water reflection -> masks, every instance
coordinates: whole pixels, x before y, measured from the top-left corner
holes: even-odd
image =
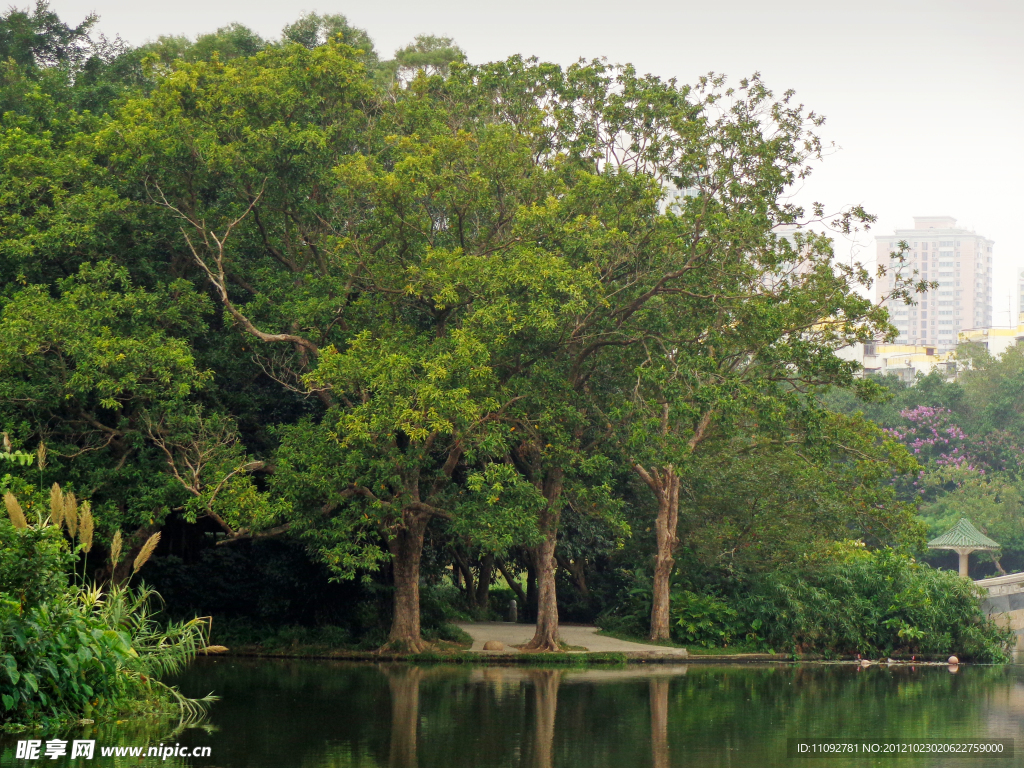
[[[787,765],[786,738],[1014,738],[1024,748],[1024,668],[962,666],[952,675],[945,666],[911,669],[904,667],[795,666],[727,667],[648,665],[623,669],[546,669],[346,664],[319,662],[218,659],[198,664],[179,681],[188,694],[216,690],[223,698],[212,709],[208,731],[169,732],[166,727],[136,721],[69,731],[63,738],[96,738],[98,745],[142,745],[163,742],[211,746],[211,759],[171,758],[160,763],[175,768],[540,768],[669,768],[685,766],[748,768]],[[0,767],[29,765],[14,758],[14,740],[0,736]],[[80,765],[138,765],[138,758],[105,758]],[[971,760],[973,768],[1010,765],[1013,761]],[[916,759],[909,766],[950,765],[949,761]],[[860,765],[856,760],[829,760],[829,766]],[[47,765],[75,765],[70,761],[46,760]]]
[[[389,768],[418,768],[417,748],[419,713],[420,683],[423,677],[423,668],[414,666],[397,665],[387,667],[385,671],[390,689],[391,703],[391,727]]]
[[[534,699],[533,758],[530,763],[535,768],[552,768],[552,756],[559,685],[561,681],[562,671],[549,669],[529,670],[528,674],[534,688]]]
[[[649,680],[650,703],[651,732],[652,768],[669,768],[668,718],[669,700],[669,680],[665,678],[653,678]]]

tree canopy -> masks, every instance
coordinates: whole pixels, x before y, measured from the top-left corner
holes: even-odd
[[[160,528],[177,525],[225,548],[282,535],[297,540],[339,580],[380,578],[392,594],[390,646],[421,650],[421,581],[444,579],[488,588],[497,570],[537,616],[533,649],[558,649],[560,576],[587,601],[612,603],[613,573],[652,574],[651,636],[666,639],[676,560],[717,575],[752,573],[848,539],[912,550],[924,536],[901,480],[920,470],[905,436],[878,428],[849,404],[879,393],[838,350],[894,333],[883,308],[864,297],[876,276],[866,266],[837,264],[828,232],[868,227],[874,219],[860,208],[802,210],[788,196],[821,157],[821,117],[752,76],[733,87],[716,75],[687,86],[599,60],[561,66],[522,57],[473,65],[451,37],[422,36],[384,61],[368,36],[339,15],[306,14],[269,41],[237,23],[196,39],[162,38],[134,50],[93,35],[94,17],[69,27],[41,3],[33,12],[9,11],[0,25],[3,74],[0,185],[0,425],[18,449],[47,445],[49,468],[11,472],[2,482],[26,493],[58,478],[102,509],[100,543],[124,528],[129,558]],[[1013,386],[990,392],[968,376],[966,404],[987,425],[1014,417]],[[909,299],[916,288],[897,276],[890,293]]]

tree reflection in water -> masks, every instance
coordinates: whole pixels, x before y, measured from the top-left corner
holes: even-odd
[[[423,676],[423,669],[416,666],[397,665],[386,668],[385,673],[387,677],[391,695],[391,736],[389,762],[390,768],[418,768],[417,749],[419,714],[420,683]]]
[[[534,730],[531,765],[535,768],[552,768],[552,756],[558,693],[562,674],[562,670],[529,670],[529,676],[533,684],[535,705],[534,720]]]
[[[668,718],[669,702],[669,690],[670,678],[651,678],[649,682],[651,729],[652,768],[669,768]]]
[[[589,667],[553,668],[391,665],[235,659],[210,660],[194,665],[180,681],[187,695],[202,695],[213,689],[222,697],[210,711],[211,732],[191,730],[172,737],[184,745],[209,745],[219,768],[567,768],[668,768],[671,764],[718,768],[788,768],[787,738],[860,738],[868,732],[880,738],[1013,738],[1024,744],[1024,666],[962,666],[952,675],[942,666],[919,668],[874,666],[864,671],[850,665],[640,665],[625,668]],[[107,745],[166,742],[167,731],[135,732],[122,723],[87,736]],[[0,768],[15,768],[14,741],[0,735]],[[1001,768],[1012,760],[972,760],[972,768]],[[829,768],[856,768],[861,759],[829,761]],[[200,762],[170,759],[165,766],[201,768]],[[47,761],[47,765],[68,768],[69,761]]]

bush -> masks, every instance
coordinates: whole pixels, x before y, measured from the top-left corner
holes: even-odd
[[[642,574],[628,574],[633,580],[632,586],[622,588],[618,599],[613,601],[613,607],[598,616],[595,623],[604,630],[640,638],[649,636],[652,605],[652,584],[646,574]]]
[[[158,598],[151,590],[113,586],[88,588],[69,584],[67,573],[77,554],[91,547],[91,521],[78,529],[88,536],[73,553],[59,526],[48,519],[29,526],[13,496],[6,501],[12,521],[0,520],[0,725],[6,729],[78,719],[114,716],[123,712],[176,710],[182,717],[198,714],[204,702],[186,699],[158,678],[177,671],[205,645],[207,624],[198,620],[162,625],[155,621],[153,605]]]
[[[979,591],[972,583],[951,571],[938,571],[887,548],[871,552],[858,543],[840,543],[822,556],[810,557],[783,570],[753,575],[721,586],[715,594],[676,589],[672,592],[670,628],[674,641],[703,647],[738,645],[760,650],[837,655],[858,653],[871,658],[903,654],[955,654],[961,658],[993,662],[1007,661],[1013,633],[999,628],[981,612]],[[599,617],[601,627],[635,637],[647,637],[650,629],[651,585],[641,575],[619,600],[615,610]]]
[[[744,634],[745,627],[738,611],[725,600],[715,596],[699,594],[688,591],[682,591],[671,594],[671,620],[670,629],[673,639],[680,643],[700,645],[706,647],[718,647],[731,645],[735,638]]]
[[[113,587],[106,590],[71,587],[23,612],[14,600],[6,600],[0,623],[3,650],[0,654],[0,698],[3,723],[23,724],[95,716],[111,716],[140,709],[167,710],[167,704],[187,715],[198,714],[202,703],[183,698],[176,690],[161,683],[158,678],[179,671],[204,645],[204,625],[199,620],[162,626],[154,620],[151,604],[156,597],[151,591]]]
[[[67,584],[66,574],[75,558],[71,552],[60,530],[53,526],[32,527],[16,530],[9,520],[0,516],[0,593],[4,593],[21,606],[30,608],[54,598],[64,590]]]
[[[997,628],[980,610],[978,588],[952,571],[937,571],[889,549],[872,552],[850,545],[836,547],[828,557],[804,564],[803,568],[769,573],[754,582],[737,605],[748,626],[758,622],[756,637],[762,646],[799,652],[859,653],[872,657],[897,654],[956,654],[961,657],[985,661],[1007,661],[1011,632]]]

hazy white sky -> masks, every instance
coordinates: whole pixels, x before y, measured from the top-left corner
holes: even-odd
[[[252,3],[235,0],[180,0],[164,3],[117,0],[50,0],[51,7],[71,22],[95,10],[102,30],[137,44],[164,34],[196,35],[238,20],[269,38],[305,11],[340,13],[367,30],[384,56],[422,32],[454,36],[474,63],[521,53],[563,63],[603,56],[614,62],[632,62],[641,71],[689,81],[712,70],[736,80],[757,70],[776,92],[795,88],[801,101],[829,118],[821,133],[840,149],[825,160],[798,195],[803,201],[820,200],[831,209],[859,203],[880,217],[871,234],[856,243],[837,242],[837,252],[872,261],[871,235],[911,226],[913,215],[948,215],[996,241],[995,323],[1007,324],[1007,298],[1016,292],[1016,274],[1024,268],[1024,0],[863,0],[857,4],[803,0],[724,0],[703,3],[661,0],[502,0],[391,0],[374,4],[323,0],[308,0],[309,4]]]

